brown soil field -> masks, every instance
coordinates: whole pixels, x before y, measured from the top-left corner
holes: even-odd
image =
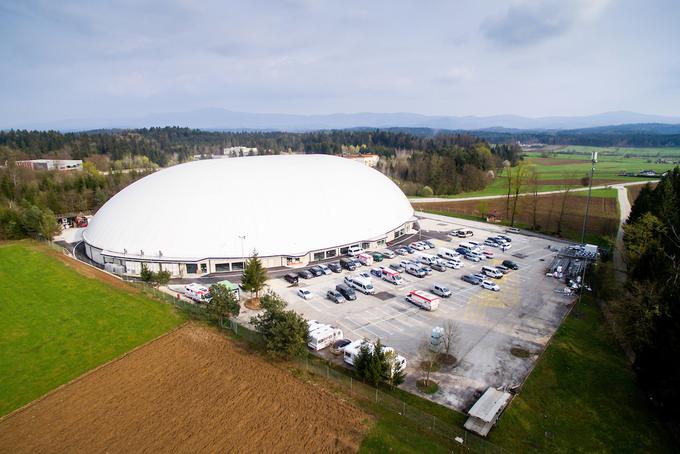
[[[451,201],[432,203],[413,203],[415,210],[434,210],[480,217],[485,214],[496,213],[505,219],[506,207],[506,199],[489,199],[487,200],[461,201]],[[589,213],[588,224],[588,233],[602,235],[615,235],[618,227],[618,210],[616,198],[592,197]],[[556,232],[563,194],[540,195],[537,208],[537,223],[541,230],[548,232]],[[587,197],[576,195],[568,195],[562,225],[562,230],[581,231]],[[524,196],[519,199],[516,221],[521,224],[531,226],[533,222],[532,205],[532,196]]]
[[[205,452],[356,452],[372,420],[359,409],[322,389],[299,381],[289,373],[248,352],[211,328],[191,323],[67,385],[0,420],[0,453],[87,453],[172,452],[188,453]]]

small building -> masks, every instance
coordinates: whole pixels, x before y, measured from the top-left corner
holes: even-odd
[[[463,427],[482,436],[486,436],[497,421],[504,408],[509,402],[511,398],[511,394],[507,392],[502,391],[489,387],[468,412],[469,417]]]
[[[652,170],[644,170],[640,172],[639,172],[637,176],[642,177],[657,177],[658,175],[656,171]]]
[[[361,163],[369,167],[376,167],[379,161],[379,156],[376,154],[353,154],[351,155],[345,154],[341,156]]]
[[[37,170],[46,170],[69,171],[73,170],[80,171],[83,169],[83,160],[71,160],[49,159],[35,159],[33,160],[22,160],[16,162],[17,166]]]
[[[256,147],[235,146],[231,147],[227,147],[223,149],[223,153],[224,157],[238,157],[249,156],[258,154],[258,150]]]

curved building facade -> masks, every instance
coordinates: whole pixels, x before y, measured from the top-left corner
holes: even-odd
[[[326,155],[277,155],[196,161],[167,168],[138,180],[115,195],[96,213],[83,235],[87,257],[115,272],[138,275],[144,262],[151,270],[167,269],[176,277],[242,270],[245,260],[255,249],[266,267],[299,266],[344,255],[349,246],[358,244],[366,248],[378,248],[413,229],[413,209],[401,190],[388,178],[379,172],[352,160]]]

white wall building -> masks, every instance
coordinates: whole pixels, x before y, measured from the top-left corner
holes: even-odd
[[[123,266],[127,274],[138,275],[143,262],[153,271],[162,266],[176,276],[193,276],[216,272],[239,271],[243,269],[245,259],[256,249],[266,267],[299,266],[344,255],[350,245],[360,245],[365,248],[380,248],[397,237],[412,232],[414,225],[413,209],[401,190],[388,178],[379,172],[354,161],[328,155],[277,155],[217,160],[201,160],[174,166],[144,177],[116,194],[95,215],[83,235],[87,256],[99,264],[111,263]]]
[[[80,171],[83,167],[83,160],[69,160],[47,159],[35,159],[33,160],[24,160],[16,161],[17,166],[22,167],[31,168],[37,170],[51,170],[68,171],[73,170]]]

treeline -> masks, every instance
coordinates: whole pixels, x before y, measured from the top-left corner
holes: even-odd
[[[0,132],[0,162],[21,159],[49,157],[83,159],[93,162],[101,170],[124,167],[127,162],[142,156],[160,167],[192,159],[194,155],[220,154],[224,148],[235,146],[255,147],[260,154],[301,153],[344,154],[350,149],[362,154],[377,154],[382,157],[379,169],[392,178],[410,195],[421,191],[425,188],[439,194],[450,194],[462,191],[482,189],[493,177],[493,171],[502,168],[503,162],[508,161],[514,165],[519,159],[521,150],[516,145],[500,145],[492,147],[484,140],[470,135],[458,134],[440,134],[429,137],[402,132],[393,132],[378,130],[345,130],[299,133],[277,132],[215,132],[175,127],[62,134],[52,131],[12,131]]]
[[[676,427],[680,427],[680,351],[680,168],[676,167],[652,189],[649,185],[643,188],[635,202],[625,228],[625,240],[628,270],[628,288],[630,297],[617,302],[616,311],[625,335],[635,353],[634,369],[642,386],[646,389],[659,408],[675,421]]]

